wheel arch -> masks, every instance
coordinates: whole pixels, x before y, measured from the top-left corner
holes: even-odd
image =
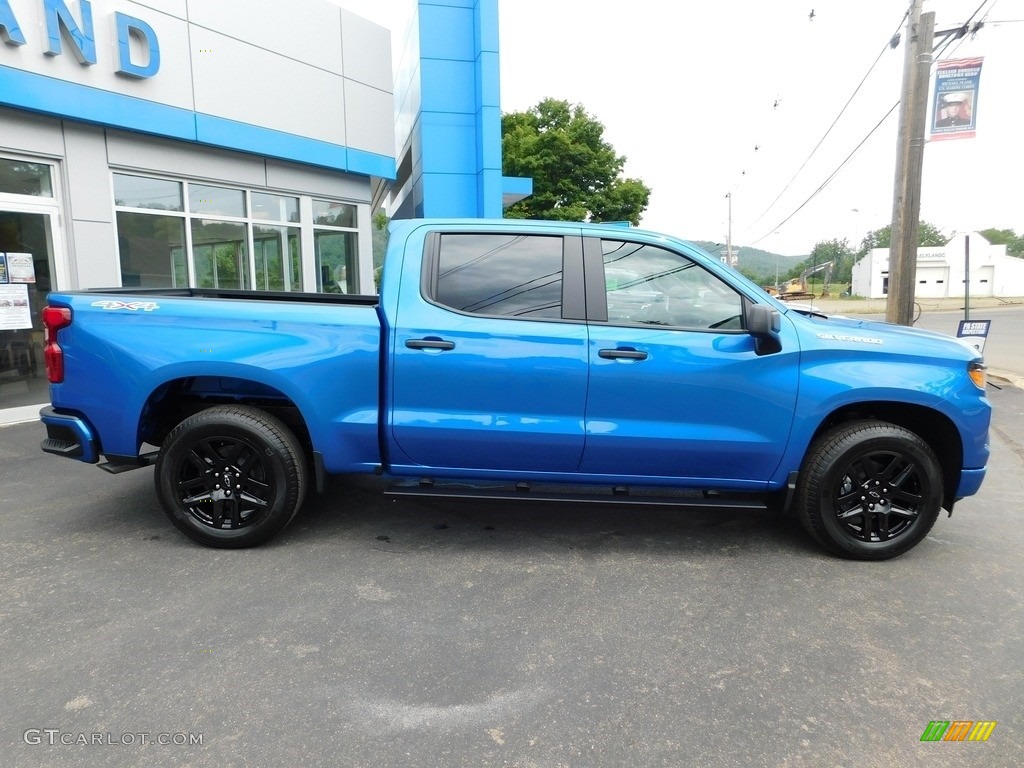
[[[948,510],[952,509],[959,483],[963,456],[963,446],[960,434],[952,420],[940,411],[922,405],[888,401],[869,401],[844,405],[829,413],[821,422],[811,437],[808,446],[813,445],[820,435],[839,424],[862,420],[879,420],[900,426],[918,435],[928,444],[939,460],[943,476],[943,507]]]
[[[202,376],[184,376],[166,381],[154,389],[146,399],[141,410],[137,430],[137,446],[146,443],[160,447],[165,437],[176,425],[195,413],[217,405],[247,405],[266,411],[283,422],[293,433],[311,460],[314,449],[311,434],[301,409],[287,394],[268,384],[247,378],[200,375]]]

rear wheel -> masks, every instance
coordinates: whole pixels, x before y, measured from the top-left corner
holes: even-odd
[[[796,508],[805,529],[830,551],[846,557],[867,560],[881,560],[897,556],[912,548],[926,536],[936,521],[942,504],[943,486],[941,467],[933,451],[920,437],[901,427],[881,421],[861,421],[841,425],[827,432],[812,445],[805,460],[797,493]]]
[[[196,541],[212,547],[237,548],[254,546],[269,540],[290,522],[302,504],[306,483],[306,468],[303,454],[294,436],[283,423],[261,410],[245,406],[216,406],[202,411],[186,419],[173,429],[164,442],[155,469],[156,490],[164,510],[176,527]]]

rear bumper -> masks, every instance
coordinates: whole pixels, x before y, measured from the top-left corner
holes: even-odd
[[[955,495],[957,498],[961,498],[972,495],[978,492],[986,473],[986,468],[983,467],[979,469],[961,469],[961,475],[960,482]]]
[[[83,418],[73,415],[57,413],[51,405],[40,410],[40,419],[47,429],[47,438],[41,442],[41,448],[44,452],[93,464],[99,461],[98,441],[92,428]]]

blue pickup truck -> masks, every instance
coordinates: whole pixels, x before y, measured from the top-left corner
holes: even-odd
[[[197,541],[213,547],[247,547],[267,541],[291,521],[311,487],[321,490],[328,474],[377,473],[392,478],[391,493],[717,507],[766,507],[792,511],[816,540],[837,555],[868,560],[890,559],[922,541],[943,509],[978,490],[986,471],[990,414],[983,361],[974,348],[942,334],[788,308],[706,253],[673,237],[616,226],[513,220],[412,220],[392,223],[379,296],[264,293],[194,289],[124,289],[52,293],[43,314],[52,405],[40,414],[48,432],[42,450],[117,471],[155,464],[156,494],[173,525]]]

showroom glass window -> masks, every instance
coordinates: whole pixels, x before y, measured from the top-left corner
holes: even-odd
[[[256,290],[283,291],[302,290],[301,250],[300,207],[298,198],[257,192],[251,192],[251,214],[253,221],[253,248],[255,268]]]
[[[250,289],[266,291],[303,291],[303,258],[316,263],[317,290],[358,293],[357,267],[358,257],[357,205],[337,201],[304,199],[314,213],[313,221],[303,221],[303,197],[262,190],[245,189],[205,183],[114,173],[113,179],[122,280],[124,286]],[[303,253],[303,227],[316,253]]]
[[[241,289],[250,287],[249,272],[248,224],[245,220],[247,210],[244,191],[240,190],[191,183],[189,188],[190,223],[196,286],[203,288],[218,288]]]
[[[315,265],[318,283],[317,291],[331,293],[359,293],[358,276],[358,238],[356,205],[313,199]]]
[[[189,283],[187,262],[185,256],[185,226],[183,182],[160,179],[114,174],[114,188],[121,280],[123,286],[159,287],[187,287]]]

